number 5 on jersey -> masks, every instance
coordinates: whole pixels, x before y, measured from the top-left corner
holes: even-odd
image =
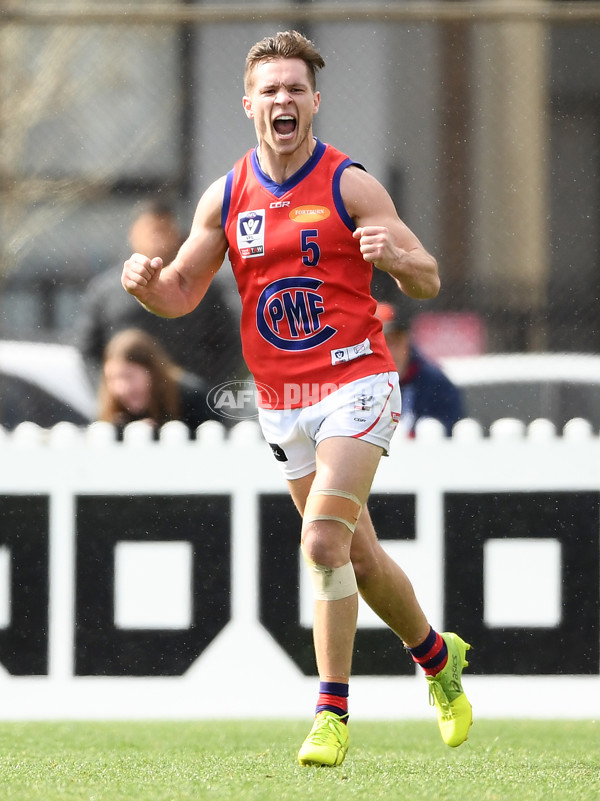
[[[319,263],[321,252],[317,242],[318,234],[318,229],[305,229],[301,231],[301,240],[302,262],[307,267],[316,267]]]

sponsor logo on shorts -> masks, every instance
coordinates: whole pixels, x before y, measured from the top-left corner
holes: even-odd
[[[361,394],[355,399],[354,408],[355,411],[370,411],[372,407],[374,399],[373,395]]]
[[[284,462],[288,461],[288,458],[281,446],[274,443],[268,443],[272,451],[274,456],[277,461]]]

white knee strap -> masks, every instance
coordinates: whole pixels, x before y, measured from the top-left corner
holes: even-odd
[[[335,489],[311,490],[306,502],[303,519],[304,524],[319,520],[332,520],[343,523],[353,534],[362,508],[360,500],[352,493]]]
[[[358,589],[355,574],[351,562],[336,568],[329,568],[307,559],[303,550],[303,555],[310,572],[313,585],[315,600],[333,601],[342,599],[357,593]]]

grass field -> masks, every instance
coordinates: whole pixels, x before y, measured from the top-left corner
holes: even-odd
[[[600,722],[476,721],[467,744],[452,750],[441,744],[435,722],[351,722],[351,748],[344,764],[338,768],[301,768],[296,762],[296,752],[307,731],[307,722],[228,722],[82,722],[0,723],[0,800],[7,801],[195,801],[202,799],[222,801],[299,801],[340,799],[344,801],[385,799],[401,801],[596,801],[600,798]]]

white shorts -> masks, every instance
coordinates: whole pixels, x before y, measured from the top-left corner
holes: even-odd
[[[343,386],[313,405],[299,408],[279,410],[258,409],[258,418],[264,436],[280,465],[286,479],[298,479],[310,474],[316,470],[315,450],[319,443],[326,438],[337,436],[353,437],[380,446],[387,455],[391,439],[400,418],[401,402],[398,373],[390,372],[365,377]]]

